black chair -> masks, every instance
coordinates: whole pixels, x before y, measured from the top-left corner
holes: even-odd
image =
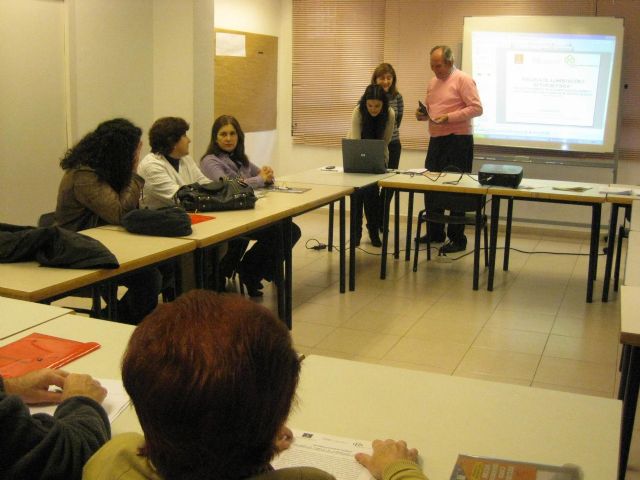
[[[474,245],[474,257],[473,290],[478,290],[479,276],[480,233],[484,230],[484,252],[485,266],[489,266],[488,251],[488,238],[487,217],[485,211],[486,196],[473,194],[458,194],[435,192],[428,192],[427,199],[429,209],[421,210],[418,215],[418,221],[415,241],[415,249],[413,271],[417,271],[418,258],[422,225],[427,222],[444,224],[471,225],[475,226]],[[441,210],[450,211],[465,212],[465,216],[454,216],[444,213],[437,213],[432,210]],[[427,242],[427,260],[431,260],[430,242]]]

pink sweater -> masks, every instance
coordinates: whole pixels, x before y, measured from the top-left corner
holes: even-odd
[[[454,67],[450,75],[444,80],[439,80],[436,76],[431,80],[427,88],[425,103],[431,119],[448,113],[448,123],[439,124],[429,121],[429,132],[432,137],[443,136],[452,134],[463,135],[472,134],[471,118],[482,115],[483,110],[475,82],[470,76]]]

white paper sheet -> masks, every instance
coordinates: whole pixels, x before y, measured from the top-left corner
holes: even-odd
[[[216,32],[216,56],[230,56],[245,57],[246,55],[245,35],[241,34],[237,34],[220,32]]]
[[[97,379],[108,391],[107,396],[102,404],[109,418],[110,423],[113,423],[118,416],[125,410],[130,403],[130,399],[124,388],[121,380],[111,379]],[[37,405],[29,407],[32,415],[36,413],[46,413],[50,415],[54,414],[57,405]]]
[[[306,432],[298,430],[293,430],[295,440],[290,448],[282,453],[271,462],[275,469],[302,466],[315,467],[331,474],[338,480],[374,480],[369,472],[355,460],[354,455],[359,452],[371,453],[371,442],[334,436],[315,432]]]

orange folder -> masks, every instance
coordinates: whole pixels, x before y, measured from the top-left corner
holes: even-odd
[[[93,342],[81,342],[42,334],[34,333],[1,347],[0,348],[0,375],[4,377],[14,377],[43,368],[58,368],[99,348],[100,344]]]

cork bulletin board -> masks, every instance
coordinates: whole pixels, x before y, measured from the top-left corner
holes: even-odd
[[[276,130],[277,102],[277,59],[278,37],[221,29],[215,29],[216,44],[214,92],[214,117],[229,113],[237,118],[245,132]]]

